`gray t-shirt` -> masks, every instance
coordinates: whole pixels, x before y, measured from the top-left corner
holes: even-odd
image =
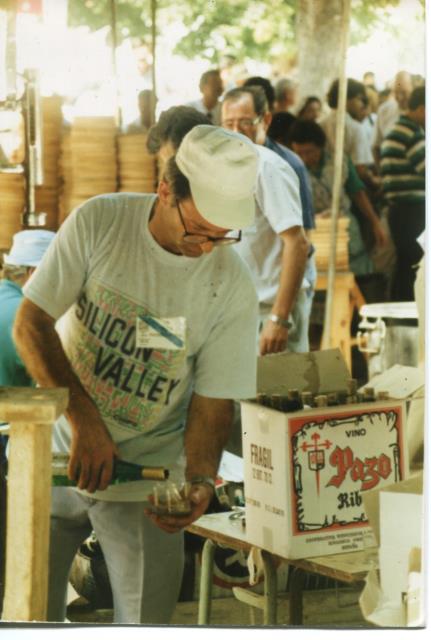
[[[231,247],[220,247],[197,259],[170,254],[155,241],[148,228],[149,215],[157,196],[138,194],[110,194],[91,199],[72,213],[62,226],[40,265],[24,289],[25,296],[59,322],[58,329],[64,349],[77,376],[96,404],[124,460],[142,464],[174,467],[182,456],[185,419],[191,392],[213,398],[243,398],[255,395],[256,369],[255,345],[257,326],[257,302],[253,284],[246,268]],[[116,500],[138,500],[148,494],[148,483],[137,482],[113,486],[92,496],[97,498]],[[64,416],[56,424],[54,436],[55,451],[68,452],[71,437],[69,424]]]

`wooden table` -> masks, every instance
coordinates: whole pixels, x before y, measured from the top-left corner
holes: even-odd
[[[276,568],[281,560],[294,567],[289,590],[289,602],[290,624],[300,626],[303,622],[303,592],[304,580],[307,573],[313,573],[332,578],[350,584],[363,582],[368,572],[377,566],[377,549],[370,550],[295,560],[287,560],[262,549],[262,556],[264,571],[264,594],[260,595],[239,587],[233,587],[233,593],[236,598],[250,605],[262,609],[264,614],[264,624],[273,626],[277,624],[277,589]],[[203,549],[198,614],[198,624],[207,626],[210,622],[212,588],[215,550],[217,546],[224,546],[228,548],[250,552],[253,545],[247,541],[246,531],[238,520],[229,519],[233,512],[205,515],[187,528],[188,531],[206,539]]]

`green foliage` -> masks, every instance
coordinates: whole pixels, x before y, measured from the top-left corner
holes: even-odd
[[[224,54],[231,54],[239,61],[250,58],[262,61],[272,61],[282,56],[293,56],[296,51],[295,24],[297,0],[183,0],[176,3],[171,0],[157,0],[157,29],[159,33],[171,22],[180,20],[188,31],[177,45],[175,52],[189,58],[204,58],[210,63],[218,63]],[[118,33],[119,41],[123,37],[133,37],[147,43],[150,41],[151,25],[151,0],[116,0]],[[352,0],[351,45],[365,40],[372,30],[378,28],[387,28],[385,22],[385,12],[398,5],[400,0]],[[110,0],[69,0],[69,21],[72,26],[85,25],[94,30],[110,24]]]
[[[122,38],[129,37],[135,38],[147,43],[150,41],[151,31],[151,9],[150,0],[116,0],[117,36],[120,42]],[[96,30],[111,24],[111,4],[110,0],[69,0],[68,7],[68,18],[70,26],[87,26],[92,30]]]
[[[280,50],[293,52],[295,48],[295,30],[294,26],[295,0],[273,0],[267,1],[243,0],[193,0],[188,3],[188,9],[183,14],[183,21],[189,32],[177,45],[176,52],[190,58],[199,55],[213,62],[218,62],[219,57],[226,53],[233,54],[239,61],[247,57],[264,61],[273,59],[280,54]]]

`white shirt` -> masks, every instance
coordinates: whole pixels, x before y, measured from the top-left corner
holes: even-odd
[[[272,305],[274,301],[278,290],[280,278],[283,247],[283,242],[278,234],[294,226],[302,226],[302,213],[298,178],[295,172],[289,164],[274,152],[260,145],[255,145],[259,155],[259,165],[255,197],[256,205],[256,216],[254,225],[243,230],[242,239],[235,247],[236,251],[246,262],[251,272],[257,291],[260,304]]]
[[[367,116],[364,119],[360,124],[360,125],[365,133],[368,143],[370,149],[372,149],[375,134],[376,122],[376,117],[377,117],[375,113],[372,113]]]
[[[219,102],[210,110],[207,109],[203,102],[203,98],[187,103],[187,106],[193,107],[202,113],[206,115],[210,114],[211,118],[211,122],[213,125],[220,126],[221,122],[221,102]]]
[[[347,111],[345,117],[344,152],[349,155],[354,165],[368,165],[373,163],[373,158],[370,145],[365,131],[359,122],[353,119]],[[334,109],[329,116],[320,123],[327,137],[327,144],[330,151],[334,152],[335,148],[335,136],[337,112]]]
[[[40,265],[24,289],[24,295],[55,319],[65,314],[58,329],[63,347],[75,373],[96,405],[123,459],[142,464],[174,468],[182,455],[185,420],[191,392],[213,398],[242,398],[255,396],[256,372],[255,344],[257,329],[257,301],[250,275],[231,247],[220,247],[197,259],[172,254],[161,248],[148,230],[149,215],[156,195],[123,193],[99,196],[88,201],[72,213],[61,227]],[[166,319],[183,319],[186,327],[185,337],[170,328],[171,339],[180,336],[184,343],[179,349],[166,348],[166,331],[154,331],[158,345],[148,348],[139,343],[137,325],[166,327]],[[96,492],[92,497],[108,500],[140,500],[149,494],[148,482],[139,482],[110,486],[106,491]],[[54,428],[54,449],[61,452],[69,452],[71,437],[70,426],[63,415]]]
[[[377,147],[380,148],[384,138],[391,130],[401,114],[397,101],[393,98],[390,98],[378,107],[376,124],[373,142],[373,147]]]

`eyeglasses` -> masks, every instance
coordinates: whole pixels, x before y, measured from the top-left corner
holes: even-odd
[[[223,237],[215,237],[207,235],[194,234],[187,231],[178,200],[176,200],[176,205],[179,216],[184,229],[184,233],[183,238],[185,242],[192,244],[202,244],[209,241],[216,245],[220,246],[232,244],[239,242],[241,239],[241,230],[237,232],[233,231],[228,231]]]
[[[233,129],[236,122],[239,129],[245,130],[257,125],[263,117],[259,116],[253,119],[249,118],[227,119],[222,121],[222,126],[229,129]]]

